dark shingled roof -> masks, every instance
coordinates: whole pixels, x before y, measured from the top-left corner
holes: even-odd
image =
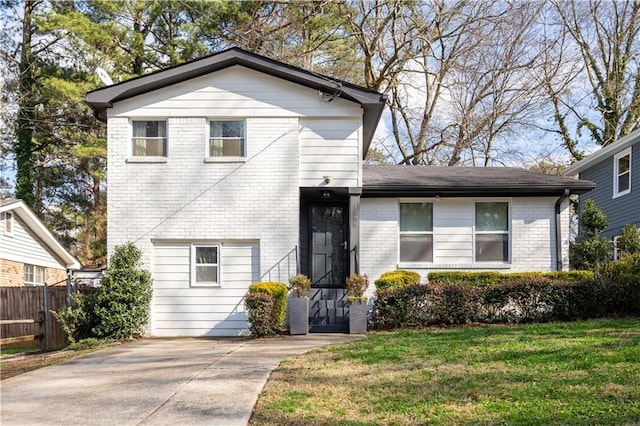
[[[88,92],[85,96],[85,101],[94,111],[97,118],[106,121],[106,109],[112,107],[113,103],[233,66],[240,65],[276,77],[360,104],[363,109],[363,124],[364,156],[369,147],[385,104],[385,95],[366,88],[296,67],[235,47],[185,63]]]
[[[366,165],[363,168],[363,197],[416,196],[452,196],[456,197],[479,196],[513,196],[562,195],[565,189],[569,189],[572,194],[581,194],[595,188],[595,183],[588,181],[534,172],[518,168],[488,167],[450,167],[436,166]]]

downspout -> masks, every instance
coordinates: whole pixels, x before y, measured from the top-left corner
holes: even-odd
[[[561,221],[561,205],[564,201],[568,199],[570,195],[570,190],[566,187],[561,197],[556,201],[555,205],[556,237],[556,271],[562,271],[563,267],[562,256],[562,244]]]

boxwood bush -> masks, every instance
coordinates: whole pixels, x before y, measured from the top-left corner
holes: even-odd
[[[417,284],[420,282],[420,275],[416,272],[404,270],[393,270],[395,271],[384,272],[374,283],[377,290],[385,290]]]
[[[258,293],[248,294],[245,297],[245,303],[250,324],[250,331],[253,336],[258,337],[263,337],[275,334],[277,330],[276,324],[274,324],[274,317],[275,299],[270,294],[257,292]]]
[[[592,273],[581,271],[572,273],[518,274],[501,274],[498,279],[494,273],[471,274],[471,283],[459,280],[461,273],[441,275],[456,278],[447,283],[437,283],[431,282],[426,285],[417,284],[377,291],[377,298],[374,304],[374,325],[380,328],[420,327],[439,324],[492,323],[521,323],[594,318],[613,315],[640,315],[640,254],[604,266],[594,279]]]
[[[428,277],[428,281],[437,283],[459,285],[471,287],[479,287],[497,284],[502,282],[522,279],[543,278],[547,278],[555,280],[568,281],[574,282],[593,278],[595,274],[591,271],[574,270],[576,271],[527,272],[507,273],[493,272],[463,272],[457,271],[429,272]]]
[[[279,329],[284,327],[284,323],[286,314],[286,305],[288,289],[286,284],[279,282],[257,282],[250,285],[248,290],[250,294],[261,293],[270,295],[274,300],[274,305],[272,313],[272,326]]]

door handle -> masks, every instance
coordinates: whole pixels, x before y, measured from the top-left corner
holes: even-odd
[[[348,241],[345,240],[341,245],[344,249],[344,250],[348,250]]]

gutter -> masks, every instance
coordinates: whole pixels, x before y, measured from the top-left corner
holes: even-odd
[[[562,271],[563,267],[562,260],[562,245],[561,222],[561,205],[564,201],[568,199],[570,195],[570,189],[565,188],[563,193],[560,197],[555,204],[556,238],[556,271]]]

